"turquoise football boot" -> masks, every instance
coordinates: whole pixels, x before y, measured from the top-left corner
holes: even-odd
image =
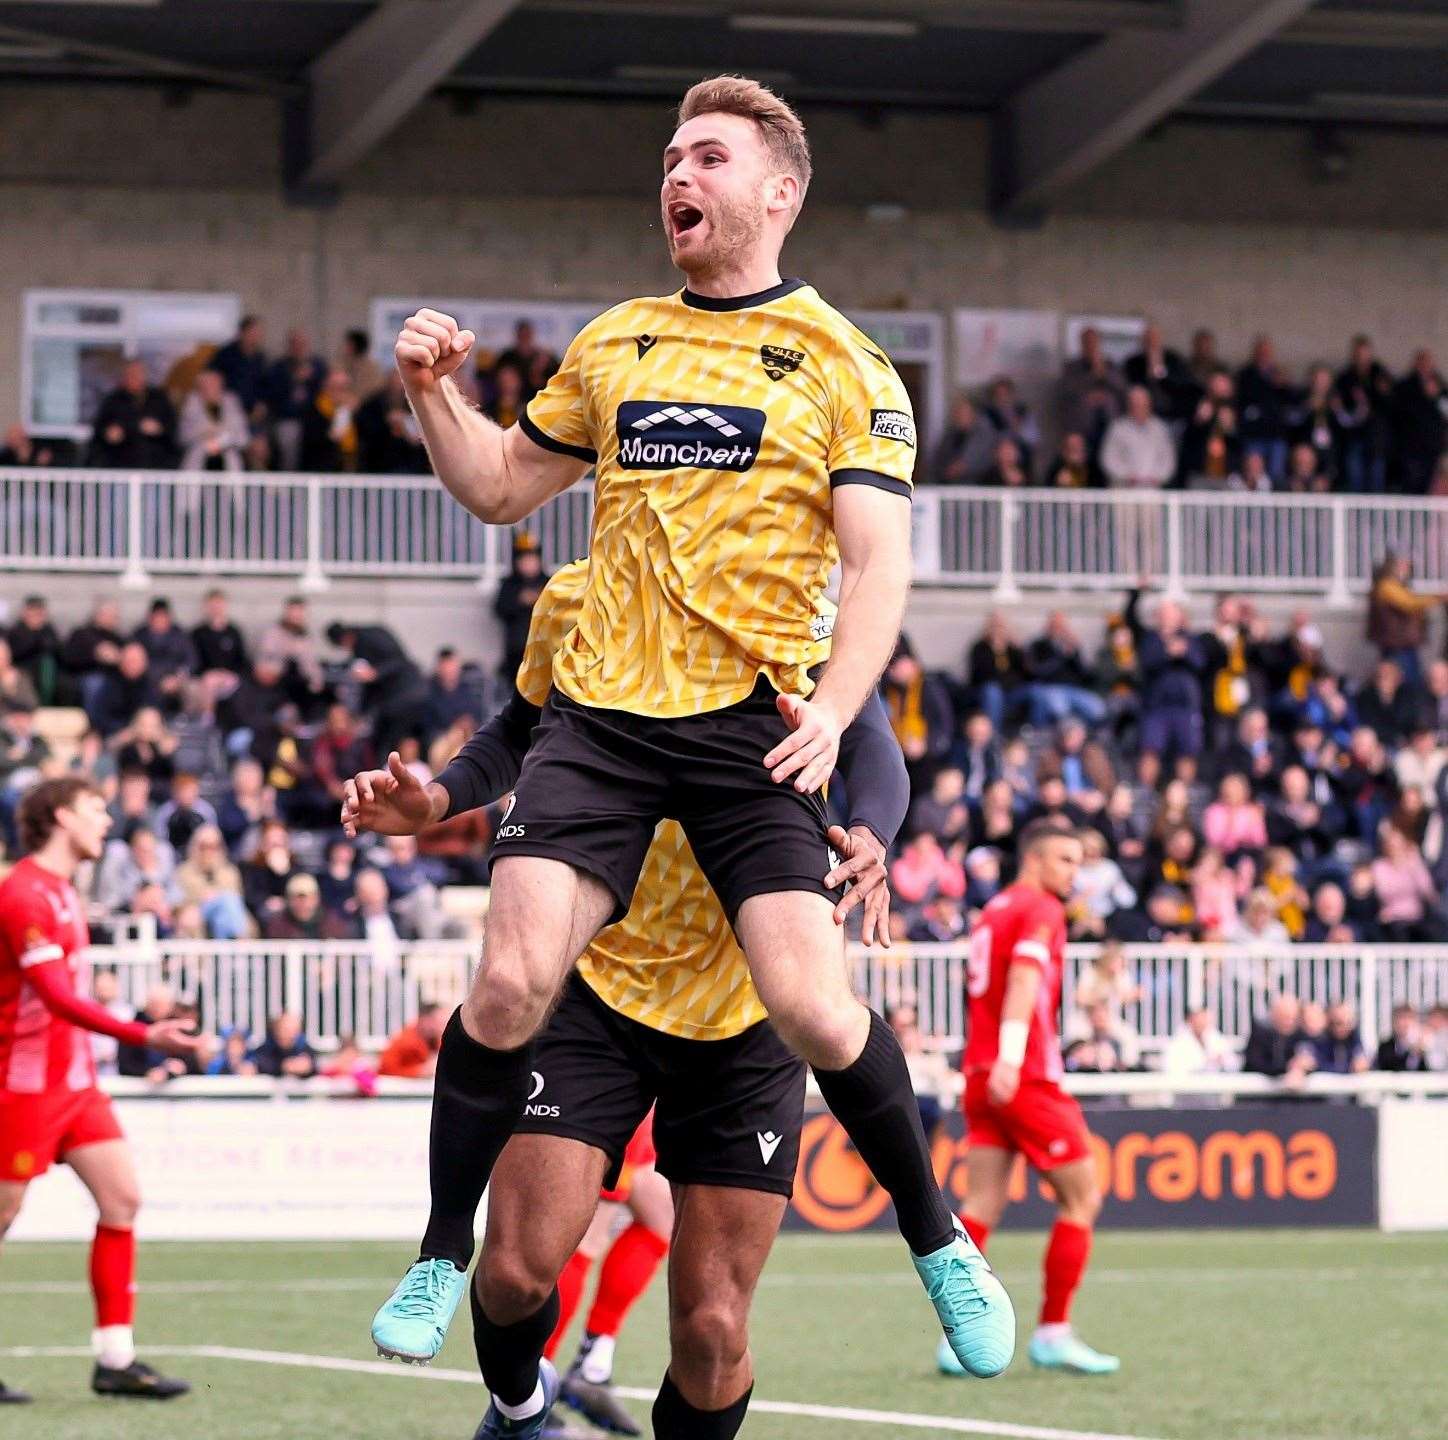
[[[946,1337],[942,1335],[937,1346],[935,1360],[937,1369],[940,1374],[954,1378],[969,1378],[969,1373],[960,1362]]]
[[[939,1319],[950,1349],[965,1372],[980,1379],[996,1376],[1008,1367],[1014,1355],[1016,1328],[1014,1309],[1007,1292],[959,1221],[955,1221],[956,1236],[950,1244],[925,1256],[912,1255],[913,1262]]]
[[[468,1275],[446,1259],[427,1259],[414,1262],[388,1300],[377,1312],[372,1323],[371,1334],[379,1355],[412,1364],[425,1365],[431,1362],[441,1349],[449,1327],[468,1284]]]
[[[1044,1339],[1038,1336],[1032,1338],[1028,1348],[1029,1358],[1033,1366],[1085,1375],[1104,1375],[1117,1373],[1121,1363],[1118,1357],[1098,1352],[1070,1332],[1058,1338]]]
[[[490,1402],[488,1409],[474,1435],[473,1440],[541,1440],[553,1433],[557,1433],[557,1427],[548,1417],[557,1399],[560,1386],[559,1378],[554,1367],[546,1358],[540,1362],[539,1378],[543,1387],[544,1401],[542,1408],[537,1414],[524,1420],[510,1420],[498,1411],[495,1402]]]

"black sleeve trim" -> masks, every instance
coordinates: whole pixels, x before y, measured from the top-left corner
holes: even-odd
[[[857,484],[868,485],[910,499],[913,493],[913,488],[909,483],[881,473],[862,469],[848,469],[832,472],[830,478],[831,489],[845,485]]]
[[[436,779],[450,797],[443,819],[450,819],[457,815],[489,804],[511,789],[517,778],[534,728],[542,712],[528,702],[515,689],[504,709],[478,729]]]
[[[525,410],[519,417],[518,424],[528,438],[541,447],[554,453],[566,455],[591,463],[597,463],[597,453],[591,448],[567,444],[552,437],[538,427]]]
[[[845,784],[850,828],[862,824],[871,830],[887,849],[892,845],[906,817],[910,799],[909,780],[899,742],[893,732],[879,692],[875,690],[840,739],[839,769]]]

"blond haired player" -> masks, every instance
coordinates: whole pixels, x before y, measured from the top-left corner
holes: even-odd
[[[691,88],[664,151],[659,217],[683,290],[618,305],[584,327],[518,424],[504,432],[469,405],[450,379],[475,339],[438,311],[418,311],[399,333],[395,357],[439,478],[458,501],[486,523],[515,522],[595,469],[595,504],[586,587],[577,624],[553,661],[553,687],[494,848],[492,908],[482,965],[439,1054],[432,1134],[433,1217],[423,1255],[458,1254],[468,1243],[477,1191],[529,1102],[534,1040],[574,963],[601,928],[626,914],[659,820],[677,820],[746,955],[753,982],[782,1039],[814,1068],[824,1097],[891,1200],[923,1285],[963,1366],[983,1376],[1000,1372],[1014,1351],[1009,1299],[939,1191],[898,1039],[851,992],[834,903],[821,787],[834,770],[842,732],[863,706],[895,645],[908,589],[914,426],[907,392],[885,355],[803,281],[780,279],[779,253],[804,201],[811,165],[803,125],[786,103],[753,81],[725,76]],[[831,659],[817,685],[809,672],[817,604],[837,559],[843,572]],[[538,1414],[543,1394],[503,1397],[518,1419]]]
[[[492,1388],[510,1369],[534,1379],[550,1331],[530,1318],[556,1315],[555,1285],[590,1223],[601,1185],[614,1185],[632,1134],[656,1100],[657,1170],[677,1187],[678,1225],[670,1265],[672,1360],[654,1423],[656,1436],[728,1437],[742,1424],[753,1378],[746,1326],[753,1291],[793,1188],[803,1110],[804,1068],[770,1026],[742,955],[677,823],[659,825],[628,917],[598,935],[583,955],[536,1047],[530,1101],[492,1176],[486,1237],[472,1298],[480,1364]],[[515,779],[552,683],[551,658],[573,627],[586,586],[586,564],[566,566],[547,583],[535,607],[516,692],[503,714],[480,730],[440,776],[424,789],[399,762],[348,781],[343,820],[347,828],[410,832],[503,794]],[[851,858],[835,866],[830,880],[855,884],[838,911],[864,904],[867,933],[884,933],[888,899],[882,858],[905,813],[909,791],[903,761],[877,696],[843,737],[841,756],[851,824],[830,837]],[[426,1299],[459,1274],[452,1260],[424,1258],[415,1265],[373,1327],[384,1353],[426,1360],[440,1347],[443,1331]],[[698,1396],[693,1414],[670,1410],[670,1390]],[[828,614],[820,615],[818,654],[828,654]],[[585,1409],[594,1421],[609,1421],[607,1403]],[[632,1434],[626,1412],[613,1427]]]

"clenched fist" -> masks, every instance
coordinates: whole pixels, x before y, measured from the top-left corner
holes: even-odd
[[[408,318],[399,334],[395,347],[395,359],[405,387],[410,394],[425,394],[443,379],[457,370],[466,359],[476,339],[472,331],[459,328],[455,318],[424,307]]]

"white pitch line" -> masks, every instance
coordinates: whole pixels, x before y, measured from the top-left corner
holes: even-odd
[[[1015,1424],[1011,1422],[754,1399],[749,1407],[753,1412],[917,1430],[999,1437],[1009,1440],[1150,1440],[1146,1437]],[[219,1346],[145,1346],[148,1355],[210,1359],[338,1372],[381,1375],[393,1378],[482,1385],[481,1377],[471,1370],[404,1367],[396,1363]],[[0,1350],[5,1358],[89,1358],[91,1351],[84,1347],[13,1347]],[[615,1387],[621,1397],[652,1402],[656,1392],[636,1387]]]

